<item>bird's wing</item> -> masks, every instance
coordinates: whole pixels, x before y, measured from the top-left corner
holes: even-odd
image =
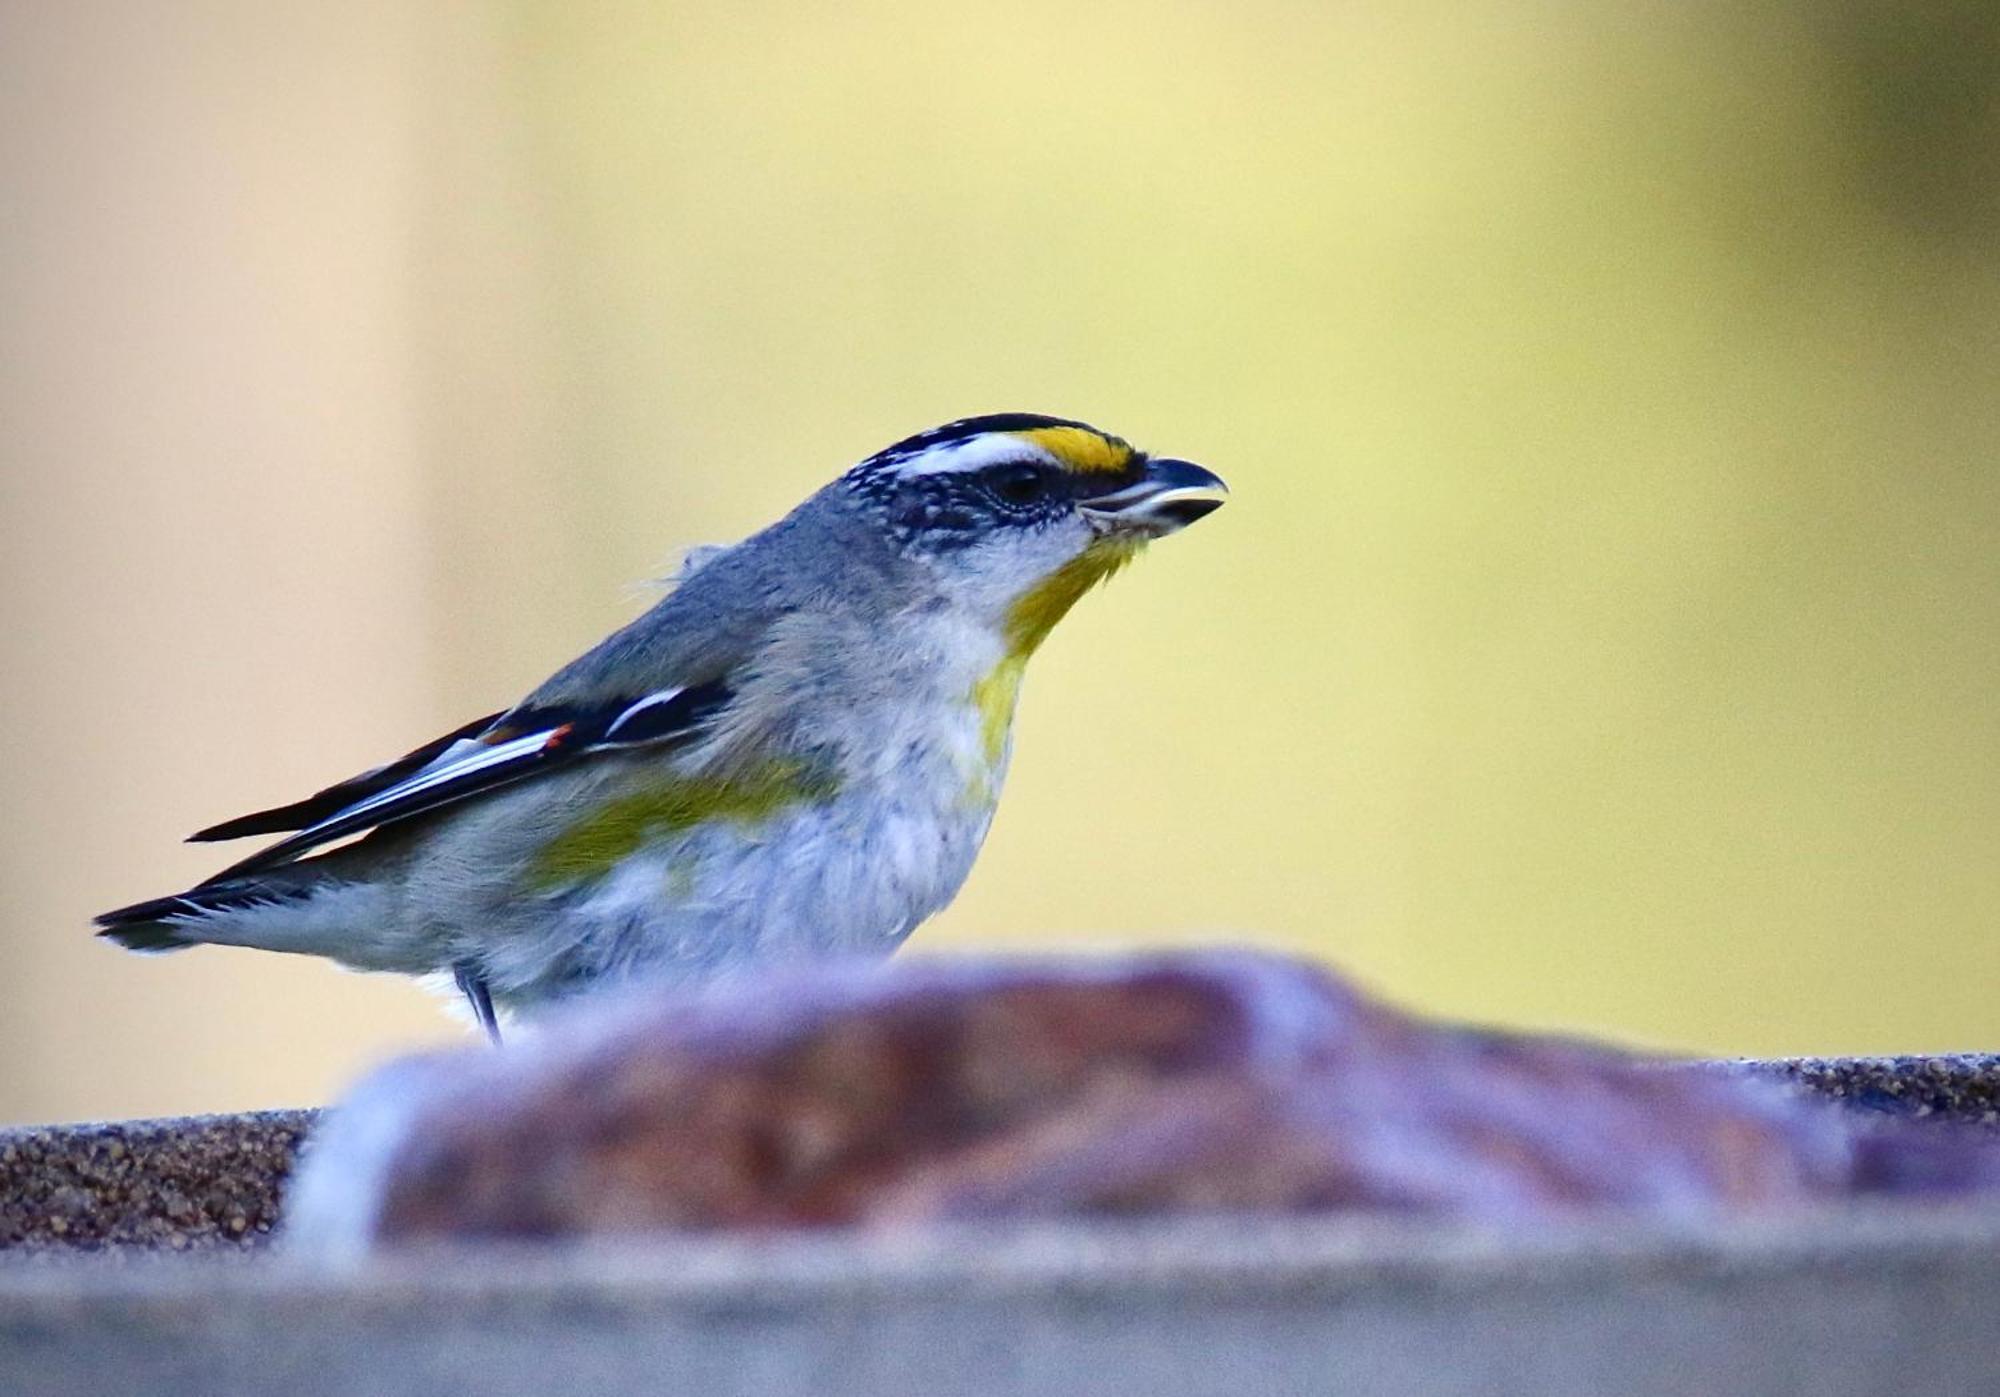
[[[732,691],[723,679],[599,705],[519,708],[458,730],[392,763],[289,806],[241,818],[202,832],[197,838],[220,839],[297,827],[299,831],[216,875],[210,883],[265,870],[347,836],[409,819],[596,754],[684,741],[727,703]]]
[[[756,539],[719,551],[688,572],[669,596],[557,672],[512,710],[458,729],[407,756],[290,805],[229,821],[194,836],[205,841],[294,829],[298,831],[210,879],[210,883],[274,867],[347,836],[406,820],[602,752],[685,741],[733,698],[732,679],[779,615],[791,608],[799,574],[826,543],[819,535],[841,519],[814,525],[797,512]]]
[[[502,713],[491,713],[421,746],[402,757],[335,784],[301,800],[286,805],[252,813],[206,828],[188,837],[189,842],[211,842],[304,829],[400,782],[426,767],[459,742],[472,741],[496,725]]]

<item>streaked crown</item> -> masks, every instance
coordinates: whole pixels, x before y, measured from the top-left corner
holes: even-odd
[[[890,471],[903,474],[975,470],[1007,459],[1032,454],[1077,475],[1114,475],[1128,472],[1143,461],[1143,455],[1123,439],[1082,422],[1038,414],[1018,413],[987,414],[957,420],[909,437],[874,454],[855,468],[855,473]]]

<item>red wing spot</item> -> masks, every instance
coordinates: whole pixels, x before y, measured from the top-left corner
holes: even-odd
[[[562,745],[573,731],[575,723],[566,723],[550,732],[542,747],[542,752],[548,752]]]

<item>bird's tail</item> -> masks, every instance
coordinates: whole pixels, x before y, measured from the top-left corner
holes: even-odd
[[[311,895],[308,885],[274,889],[266,879],[254,884],[201,886],[182,894],[151,899],[106,912],[93,919],[99,935],[131,950],[148,953],[174,951],[214,940],[200,926],[229,913],[240,912],[260,906],[271,906]]]
[[[263,870],[254,875],[204,884],[179,895],[146,900],[95,917],[98,935],[128,949],[146,953],[166,953],[205,943],[329,956],[355,965],[377,962],[388,948],[370,944],[390,929],[388,895],[378,883],[343,876],[336,860],[312,859]]]

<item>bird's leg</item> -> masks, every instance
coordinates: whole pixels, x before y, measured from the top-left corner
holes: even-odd
[[[502,1041],[489,985],[480,970],[471,961],[458,961],[453,966],[454,979],[459,990],[465,995],[480,1026],[486,1033],[493,1044],[499,1045]]]

